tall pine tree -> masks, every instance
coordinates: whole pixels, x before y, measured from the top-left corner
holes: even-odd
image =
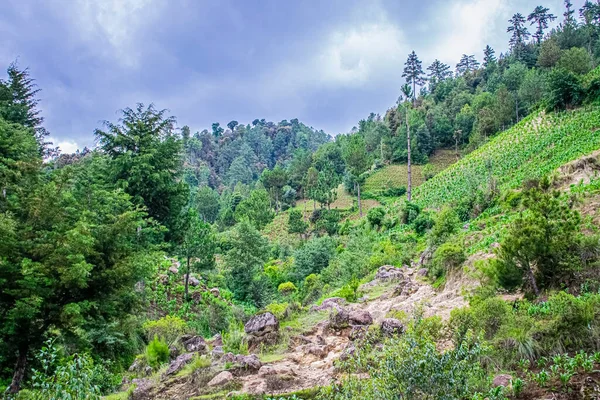
[[[406,78],[407,82],[412,85],[412,100],[414,105],[416,99],[416,85],[423,85],[425,82],[424,73],[422,68],[422,64],[414,50],[409,55],[405,65],[404,71],[402,77]]]

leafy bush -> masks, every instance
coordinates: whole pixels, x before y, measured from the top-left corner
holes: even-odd
[[[281,320],[285,319],[288,315],[288,311],[289,303],[285,302],[286,303],[272,303],[268,305],[265,309],[266,309],[266,311],[270,312],[274,315],[280,320]]]
[[[458,231],[460,221],[457,214],[453,209],[447,207],[442,209],[435,219],[435,223],[429,234],[429,241],[434,246],[440,245],[449,239],[454,234]]]
[[[549,84],[549,90],[545,97],[546,108],[549,110],[561,110],[570,109],[582,103],[584,90],[582,86],[581,79],[574,73],[561,68],[556,68],[551,71],[548,82]]]
[[[461,265],[466,259],[464,251],[460,244],[453,242],[446,242],[436,249],[433,255],[432,262],[432,266],[430,273],[436,278],[443,275],[447,271],[454,269]]]
[[[161,365],[169,361],[169,348],[167,344],[159,339],[156,335],[153,340],[149,343],[146,349],[146,357],[149,365],[153,367],[153,368],[157,368]]]
[[[248,354],[248,344],[244,337],[246,337],[244,329],[244,325],[241,323],[231,323],[228,330],[221,333],[223,344],[223,350],[226,352],[230,352],[234,354]]]
[[[293,281],[300,282],[307,276],[314,273],[318,273],[327,266],[334,254],[335,242],[331,237],[322,237],[309,240],[300,248],[294,253],[294,262],[290,276]]]
[[[421,211],[420,206],[415,203],[411,202],[405,202],[401,210],[401,221],[405,224],[410,224],[417,218]]]
[[[382,193],[383,196],[388,197],[400,197],[406,194],[407,190],[408,189],[404,186],[399,186],[401,187],[392,187],[385,189]]]
[[[349,302],[356,302],[358,296],[357,295],[358,287],[360,286],[360,282],[356,279],[353,279],[351,282],[345,285],[341,288],[335,291],[331,296],[337,297],[341,297],[345,299]]]
[[[320,218],[315,222],[315,228],[319,231],[323,231],[332,236],[338,233],[339,227],[340,215],[337,210],[322,210]]]
[[[288,295],[297,291],[297,287],[291,282],[283,282],[285,283],[281,283],[278,287],[278,290],[281,294]]]
[[[321,280],[319,275],[315,274],[311,274],[305,278],[298,297],[303,305],[309,304],[315,302],[323,293],[323,284]]]
[[[188,329],[187,323],[179,317],[168,315],[156,321],[148,321],[143,324],[143,329],[145,330],[148,337],[157,337],[168,345],[173,344],[181,335],[185,334]]]
[[[371,226],[379,228],[381,226],[386,213],[384,208],[382,207],[374,207],[368,211],[367,218]]]
[[[425,213],[421,213],[413,222],[413,224],[415,231],[418,235],[422,235],[426,233],[426,231],[432,228],[434,224],[434,222],[430,215]]]

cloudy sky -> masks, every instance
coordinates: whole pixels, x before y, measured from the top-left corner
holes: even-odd
[[[499,53],[507,48],[506,22],[516,11],[527,15],[540,3],[557,15],[563,15],[562,0],[433,0],[406,1],[386,0],[2,0],[0,16],[0,64],[4,67],[17,58],[20,66],[29,67],[41,90],[41,108],[55,143],[68,153],[78,147],[94,145],[93,131],[104,120],[117,120],[118,110],[138,102],[153,103],[159,108],[168,108],[180,126],[189,125],[194,131],[209,127],[215,120],[224,125],[233,119],[246,123],[256,118],[276,121],[297,118],[309,125],[332,134],[348,131],[371,112],[382,113],[398,98],[403,65],[409,52],[415,50],[426,66],[436,57],[454,66],[462,53],[475,54],[480,60],[486,43]],[[574,6],[579,9],[584,0],[573,0]]]

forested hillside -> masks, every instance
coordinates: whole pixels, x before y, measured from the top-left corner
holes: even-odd
[[[381,115],[372,113],[348,133],[332,137],[295,119],[273,123],[259,118],[248,124],[233,122],[196,133],[158,106],[138,104],[120,111],[118,119],[100,124],[93,133],[97,147],[63,155],[48,142],[34,72],[13,63],[0,83],[0,386],[9,399],[404,399],[592,399],[600,394],[600,307],[600,4],[587,2],[579,11],[567,0],[562,11],[539,6],[527,14],[516,13],[507,24],[508,52],[497,55],[488,45],[483,61],[465,53],[454,69],[438,60],[425,69],[415,50],[407,57],[398,102]],[[561,22],[550,31],[549,22]]]

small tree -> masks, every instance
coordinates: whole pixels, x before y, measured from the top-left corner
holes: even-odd
[[[289,212],[288,227],[288,232],[292,234],[295,233],[299,234],[302,239],[305,234],[308,227],[308,222],[304,221],[302,213],[300,210],[292,210]]]
[[[210,269],[214,266],[214,262],[216,247],[216,242],[210,225],[202,221],[196,210],[189,208],[184,216],[184,231],[183,238],[180,249],[181,255],[186,260],[185,287],[185,299],[188,300],[188,295],[189,277],[192,270],[198,272],[202,270]]]
[[[366,150],[365,141],[361,135],[355,134],[350,136],[344,147],[343,155],[348,169],[355,181],[357,190],[357,198],[360,218],[363,216],[362,211],[360,192],[361,179],[361,175],[368,170],[371,164],[371,160]]]
[[[270,206],[270,201],[268,193],[264,190],[255,190],[251,192],[249,197],[241,201],[237,207],[235,212],[236,220],[240,221],[247,218],[256,228],[260,230],[266,225],[273,220],[274,214]]]
[[[406,100],[405,105],[405,116],[407,132],[407,159],[408,157],[407,166],[408,183],[407,188],[407,200],[411,202],[412,190],[412,185],[411,162],[411,143],[409,117],[408,110],[409,112],[409,101],[408,101],[413,94],[412,89],[408,83],[403,85],[401,89],[403,95]]]

